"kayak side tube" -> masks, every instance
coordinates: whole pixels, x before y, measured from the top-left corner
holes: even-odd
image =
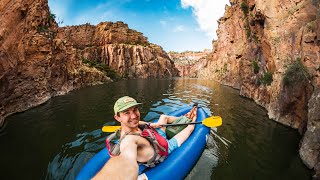
[[[102,168],[108,160],[109,160],[110,156],[108,152],[107,148],[104,148],[100,151],[89,160],[81,170],[79,174],[77,175],[76,180],[89,180],[95,176]]]
[[[202,153],[206,145],[207,141],[207,136],[210,132],[210,128],[207,127],[201,124],[195,126],[195,128],[193,132],[189,138],[177,149],[170,154],[166,160],[155,167],[151,169],[146,172],[141,176],[147,176],[148,179],[153,180],[171,180],[184,179],[189,173],[195,165]],[[207,117],[208,117],[203,108],[199,108],[197,116],[197,122],[201,121]],[[184,114],[190,110],[190,109],[184,109],[175,112],[169,115],[175,116],[179,116]]]

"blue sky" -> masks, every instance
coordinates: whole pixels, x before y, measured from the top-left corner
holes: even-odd
[[[64,22],[59,26],[74,25],[78,25],[88,23],[95,25],[100,22],[109,21],[115,22],[122,21],[128,25],[130,29],[133,29],[143,33],[148,38],[149,42],[160,45],[167,51],[177,51],[181,52],[186,50],[199,51],[206,49],[212,49],[212,40],[216,38],[217,20],[224,14],[225,4],[229,4],[229,0],[49,0],[49,6],[52,13],[56,14],[56,20]]]

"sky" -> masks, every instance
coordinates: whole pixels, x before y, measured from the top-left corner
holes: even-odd
[[[129,28],[140,32],[148,38],[149,42],[159,45],[167,52],[172,51],[180,52],[187,51],[202,51],[205,49],[212,49],[212,40],[217,38],[216,31],[218,27],[217,20],[223,16],[226,4],[229,4],[229,0],[49,0],[49,6],[51,13],[56,14],[56,21],[60,22],[58,26],[77,25],[88,23],[96,25],[101,22],[109,21],[114,22],[121,21],[128,24]]]

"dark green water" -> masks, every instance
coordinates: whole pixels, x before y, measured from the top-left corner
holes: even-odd
[[[113,104],[117,98],[126,95],[134,97],[142,103],[140,110],[146,122],[155,119],[162,113],[167,113],[176,110],[180,107],[198,102],[209,115],[220,115],[223,119],[223,125],[216,130],[220,138],[225,138],[225,144],[212,134],[210,138],[206,149],[195,167],[186,179],[274,179],[297,179],[302,180],[311,178],[311,172],[303,164],[299,158],[298,147],[300,137],[297,131],[286,127],[268,119],[266,111],[250,100],[239,96],[239,92],[231,88],[222,86],[210,81],[193,79],[174,79],[170,80],[134,80],[117,82],[86,88],[72,92],[64,96],[56,97],[41,105],[24,112],[12,115],[7,118],[7,126],[0,136],[0,153],[1,157],[0,164],[0,179],[73,179],[88,159],[105,146],[104,141],[107,134],[100,131],[103,125],[113,125]]]

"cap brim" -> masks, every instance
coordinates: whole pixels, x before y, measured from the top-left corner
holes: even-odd
[[[124,108],[118,110],[118,112],[121,112],[127,110],[129,108],[134,107],[132,106],[136,106],[143,103],[134,103],[136,104],[132,104]]]

